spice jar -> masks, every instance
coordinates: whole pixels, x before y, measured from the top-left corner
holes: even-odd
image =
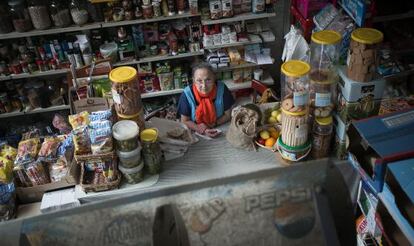
[[[143,16],[145,19],[149,19],[153,17],[153,6],[151,5],[142,5]]]
[[[116,112],[120,115],[124,115],[128,116],[138,114],[142,109],[142,104],[140,92],[138,82],[137,72],[135,68],[127,66],[123,66],[114,69],[110,72],[109,77],[112,82],[112,95],[115,107]]]
[[[311,150],[312,157],[316,159],[321,158],[327,157],[329,154],[332,136],[333,128],[333,121],[332,116],[321,118],[323,117],[316,117],[313,127],[312,138],[312,152]]]
[[[138,147],[138,140],[139,128],[137,124],[133,121],[129,120],[121,120],[116,123],[112,128],[112,134],[116,141],[116,146],[118,151],[123,152],[130,152],[136,150]]]
[[[87,23],[88,21],[89,16],[88,15],[88,9],[86,1],[82,0],[71,0],[70,6],[70,10],[73,22],[78,25],[83,25]]]
[[[69,11],[67,2],[66,1],[56,0],[52,0],[50,3],[50,13],[54,26],[59,27],[66,27],[70,25],[72,21],[71,15]]]
[[[349,79],[360,82],[369,82],[375,79],[376,68],[378,65],[380,55],[378,55],[379,44],[383,39],[383,33],[375,29],[369,28],[360,28],[353,31],[351,35],[351,41],[347,61],[347,75]]]
[[[28,3],[28,8],[29,12],[34,28],[39,30],[43,30],[51,27],[51,21],[49,17],[49,13],[48,8],[45,1],[43,0],[30,0]]]
[[[310,70],[309,64],[305,62],[297,60],[291,60],[282,64],[281,68],[282,104],[283,108],[288,112],[300,112],[304,111],[308,109],[309,101],[309,81],[308,74]]]
[[[4,110],[4,111],[8,113],[13,111],[13,108],[11,103],[6,92],[0,94],[0,101],[3,106]]]
[[[311,39],[311,56],[310,61],[311,65],[310,82],[311,113],[316,117],[326,117],[330,115],[334,107],[335,93],[336,84],[338,76],[334,66],[337,65],[339,52],[338,45],[341,39],[341,35],[334,31],[326,30],[313,33]]]
[[[24,0],[10,0],[9,2],[10,12],[12,16],[12,20],[14,29],[17,32],[25,32],[29,31],[33,29],[32,22],[30,18],[29,10],[27,8],[26,4]]]
[[[0,3],[0,34],[8,33],[13,31],[12,20],[12,18],[7,5],[6,3]]]
[[[154,17],[160,17],[162,16],[161,7],[161,3],[159,1],[156,1],[152,2],[153,9],[153,13]]]
[[[158,141],[158,130],[154,128],[149,128],[151,129],[146,129],[141,132],[140,136],[142,147],[142,151],[145,167],[150,174],[157,174],[161,172],[162,156],[161,148]]]

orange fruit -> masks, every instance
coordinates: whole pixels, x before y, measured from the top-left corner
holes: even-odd
[[[277,132],[276,128],[272,127],[270,127],[267,129],[270,133],[273,132]]]
[[[275,131],[270,131],[270,136],[275,139],[277,139],[279,136],[279,132]]]
[[[267,147],[271,147],[275,144],[276,140],[275,138],[271,137],[267,139],[266,138],[265,146]]]

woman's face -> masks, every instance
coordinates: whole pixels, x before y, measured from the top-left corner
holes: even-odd
[[[194,73],[193,78],[195,85],[198,91],[203,94],[208,94],[213,88],[215,83],[214,76],[208,69],[197,69]]]

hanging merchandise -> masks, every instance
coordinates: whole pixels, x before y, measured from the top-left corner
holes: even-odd
[[[314,122],[312,136],[312,149],[311,154],[314,159],[323,158],[328,156],[329,155],[332,137],[333,127],[333,120],[332,116],[329,116],[324,118],[318,117],[317,116]]]
[[[15,31],[20,32],[24,32],[29,31],[33,29],[32,22],[30,18],[30,15],[25,2],[24,0],[9,0],[8,4],[10,8],[10,12],[12,16],[12,20]]]
[[[88,15],[88,11],[87,4],[85,0],[71,0],[70,6],[70,10],[72,18],[74,23],[78,25],[83,25],[87,23],[88,21],[89,16]]]
[[[28,8],[29,12],[33,25],[35,29],[42,30],[50,28],[52,23],[49,17],[49,13],[48,8],[45,1],[43,0],[32,0],[28,1]]]
[[[157,174],[161,172],[162,166],[162,160],[163,158],[160,145],[158,141],[158,129],[153,128],[143,130],[140,134],[140,137],[142,145],[142,150],[145,167],[150,174]]]
[[[334,31],[326,30],[324,31],[316,32],[312,34],[311,53],[311,58],[310,63],[311,67],[310,78],[310,84],[311,113],[316,117],[325,117],[330,116],[334,107],[334,101],[336,98],[336,84],[338,77],[335,67],[338,62],[339,50],[338,50],[341,38],[341,35]]]
[[[54,26],[59,27],[64,27],[68,26],[72,23],[72,19],[67,5],[66,1],[51,0],[50,5],[50,13]]]
[[[351,37],[351,41],[347,61],[347,77],[354,81],[363,82],[369,82],[375,79],[376,69],[378,67],[379,57],[378,53],[379,47],[379,43],[381,43],[383,39],[383,33],[375,29],[369,28],[359,28],[352,32]]]
[[[0,3],[0,34],[3,34],[8,33],[13,31],[12,18],[11,14],[6,3]]]
[[[308,63],[296,60],[291,60],[282,64],[281,71],[282,76],[281,80],[282,84],[282,123],[281,136],[278,141],[279,149],[283,158],[293,161],[297,161],[308,154],[311,145],[308,139],[309,87],[309,81],[308,74],[310,70],[310,67]]]

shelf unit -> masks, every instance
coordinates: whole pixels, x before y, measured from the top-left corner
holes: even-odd
[[[257,35],[249,35],[249,39],[251,39],[247,41],[237,42],[231,43],[218,45],[206,46],[203,48],[207,49],[212,50],[216,49],[232,47],[239,46],[257,44],[270,42],[274,42],[275,40],[275,38],[263,40]]]
[[[44,77],[49,76],[63,75],[65,74],[70,70],[68,69],[58,69],[56,70],[51,70],[43,72],[38,72],[31,74],[30,73],[14,74],[6,76],[0,76],[0,81],[11,80],[21,79],[28,78]]]
[[[245,63],[237,65],[233,65],[226,67],[222,67],[215,69],[214,70],[214,71],[219,72],[226,71],[230,71],[235,69],[252,68],[260,66],[262,66],[262,65],[248,62]],[[268,65],[266,64],[262,64],[264,65]]]
[[[119,66],[132,65],[144,63],[160,61],[176,59],[191,57],[200,56],[204,54],[204,52],[202,49],[201,51],[195,52],[189,52],[176,55],[175,56],[171,55],[164,55],[160,56],[146,57],[139,60],[135,60],[135,59],[131,61],[119,62],[118,62],[112,65],[116,67]]]
[[[242,14],[229,18],[225,18],[214,20],[201,20],[202,25],[210,25],[214,24],[225,23],[241,21],[251,20],[268,18],[273,17],[277,16],[276,15],[275,13],[262,13],[258,14],[252,13],[245,13],[247,14]]]
[[[179,94],[183,92],[183,89],[173,89],[175,90],[162,91],[150,92],[141,94],[141,98],[145,99],[147,98],[151,98],[155,97],[172,95]],[[230,91],[233,91],[242,89],[246,89],[251,87],[251,82],[234,83],[232,80],[226,80],[222,82],[227,86]],[[267,78],[261,81],[261,82],[271,86],[274,82],[274,81],[269,75]]]
[[[7,113],[0,114],[0,119],[8,118],[18,116],[36,114],[50,112],[65,110],[69,110],[71,106],[67,105],[60,105],[58,106],[54,106],[46,108],[40,108],[25,112],[23,111],[19,111]]]

